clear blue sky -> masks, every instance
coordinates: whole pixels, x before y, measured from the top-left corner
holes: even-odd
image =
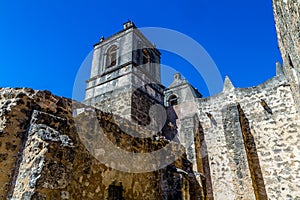
[[[183,33],[193,38],[203,46],[214,60],[223,78],[228,74],[236,87],[247,87],[256,85],[275,75],[275,62],[281,60],[278,48],[272,9],[271,0],[233,1],[216,0],[212,1],[197,0],[173,1],[154,0],[150,1],[118,1],[99,1],[93,0],[87,1],[61,0],[63,1],[45,0],[12,1],[4,0],[0,2],[0,23],[1,27],[0,48],[0,64],[1,68],[0,79],[0,87],[30,87],[34,89],[48,90],[60,96],[71,97],[75,76],[83,60],[92,49],[92,45],[98,42],[102,35],[107,37],[122,29],[122,24],[130,18],[139,27],[162,27],[172,29]],[[185,61],[179,61],[166,53],[162,58],[162,62],[169,65],[182,65]],[[206,96],[206,90],[200,80],[189,80]]]

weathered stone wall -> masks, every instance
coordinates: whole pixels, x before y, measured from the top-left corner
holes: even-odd
[[[112,72],[108,74],[101,76],[89,79],[87,82],[86,95],[84,103],[88,105],[93,105],[97,102],[104,98],[106,98],[102,96],[111,93],[116,93],[116,88],[118,89],[122,89],[126,91],[126,89],[130,88],[132,80],[131,75],[128,73],[131,71],[132,65],[123,68]]]
[[[13,199],[103,199],[107,198],[109,185],[122,183],[124,190],[123,194],[126,199],[137,199],[141,197],[145,199],[155,199],[159,198],[159,172],[140,174],[123,173],[107,167],[94,158],[86,149],[81,142],[77,134],[72,117],[71,106],[71,101],[54,96],[49,93],[28,91],[32,98],[29,98],[28,92],[3,89],[0,94],[7,94],[11,95],[11,102],[20,102],[12,105],[11,111],[4,109],[6,120],[2,134],[1,143],[6,144],[6,151],[0,151],[3,153],[7,152],[3,158],[2,171],[4,175],[9,169],[9,177],[1,176],[4,180],[0,186],[8,188],[2,191],[2,198],[9,196]],[[13,123],[14,121],[19,122],[24,122],[25,127]]]
[[[92,104],[92,106],[101,110],[105,112],[112,113],[126,119],[137,123],[135,124],[141,125],[150,129],[155,129],[156,133],[160,131],[164,125],[166,115],[156,115],[161,114],[155,105],[158,106],[160,105],[162,108],[162,94],[155,88],[161,89],[160,85],[154,84],[146,84],[141,87],[137,88],[133,86],[121,87],[109,92],[100,95],[95,98],[95,104]],[[161,99],[161,102],[157,100],[157,99]]]
[[[13,186],[14,175],[17,171],[16,164],[20,158],[16,155],[21,151],[22,147],[23,141],[28,124],[28,120],[30,119],[31,115],[30,111],[26,102],[35,92],[29,89],[16,91],[12,89],[1,89],[0,92],[0,170],[1,174],[0,179],[0,198],[5,199],[12,190]],[[24,95],[25,91],[28,94]],[[15,109],[17,105],[18,109]]]
[[[121,88],[119,91],[119,89],[112,92],[106,93],[100,96],[98,102],[93,105],[94,107],[99,109],[105,112],[112,113],[114,113],[128,119],[130,119],[132,103],[132,97],[131,92],[128,92],[132,89],[128,88]]]
[[[225,196],[229,199],[238,199],[242,198],[251,199],[295,199],[300,198],[300,189],[298,172],[299,168],[300,152],[297,144],[300,139],[300,125],[299,116],[290,84],[283,75],[275,77],[256,87],[241,89],[227,88],[221,93],[215,96],[203,99],[199,99],[199,118],[205,135],[213,187],[213,191],[215,199],[224,199]]]
[[[202,127],[205,140],[203,140],[201,145],[206,145],[208,151],[200,152],[202,155],[196,157],[204,158],[208,156],[208,162],[210,170],[212,183],[213,199],[238,199],[242,198],[249,199],[255,199],[251,182],[249,168],[246,159],[246,152],[241,143],[242,137],[241,131],[239,127],[237,109],[235,106],[235,101],[231,100],[230,97],[223,93],[214,97],[203,99],[199,99],[199,120]]]
[[[280,52],[283,60],[284,70],[287,77],[291,85],[294,97],[294,100],[297,104],[299,109],[298,110],[300,113],[300,51],[300,2],[297,0],[273,0],[273,5],[275,21]]]
[[[197,199],[202,197],[202,189],[193,176],[192,166],[184,156],[171,165],[181,169],[190,174],[184,178],[176,171],[165,169],[141,173],[129,173],[116,170],[110,167],[115,166],[124,158],[119,157],[108,163],[103,160],[96,159],[95,150],[102,152],[106,147],[97,145],[103,138],[93,136],[94,123],[99,124],[106,137],[118,148],[131,152],[151,152],[164,147],[169,142],[162,139],[147,138],[143,139],[135,138],[125,133],[134,131],[135,127],[125,120],[127,129],[122,129],[116,124],[115,119],[112,115],[95,110],[97,118],[91,118],[90,112],[92,108],[87,108],[88,112],[78,112],[74,118],[72,109],[81,109],[86,107],[70,100],[55,96],[48,92],[38,91],[27,89],[0,89],[1,119],[1,133],[0,142],[1,153],[0,168],[2,175],[0,181],[0,191],[1,199],[107,199],[109,195],[109,189],[112,185],[122,187],[122,195],[124,199],[163,199],[163,182],[166,183],[164,188],[170,188],[164,191],[164,195],[171,196],[175,191],[189,199]],[[185,183],[186,187],[175,188],[176,184],[171,184],[174,176],[179,177],[179,183]],[[85,130],[86,135],[78,135],[77,123],[82,123],[80,128]],[[140,167],[146,167],[137,162],[128,159],[124,161]],[[98,147],[90,149],[85,145],[87,140]],[[175,144],[171,147],[175,152],[183,147]],[[158,161],[163,162],[169,158],[158,158]],[[169,176],[164,176],[162,172],[167,172]],[[104,152],[109,154],[113,152]]]

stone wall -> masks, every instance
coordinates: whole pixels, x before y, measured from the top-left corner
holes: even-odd
[[[284,71],[291,85],[292,91],[293,89],[294,100],[297,104],[299,109],[298,110],[300,113],[300,51],[300,2],[296,0],[273,0],[273,5],[274,15],[276,27],[279,46],[280,51],[283,59]]]
[[[199,116],[206,140],[208,152],[208,156],[212,179],[213,190],[215,199],[238,199],[242,198],[251,199],[295,199],[300,198],[300,186],[298,183],[300,179],[298,175],[300,155],[300,148],[296,145],[300,139],[300,126],[299,115],[293,96],[292,88],[284,75],[279,75],[256,87],[241,89],[225,88],[223,92],[215,96],[203,99],[199,99]]]
[[[120,128],[111,114],[102,112],[64,98],[57,97],[46,91],[36,91],[29,89],[0,89],[1,120],[0,145],[1,151],[0,168],[2,175],[0,181],[0,191],[1,199],[109,199],[109,192],[112,187],[120,188],[123,199],[163,199],[165,195],[171,197],[173,193],[185,195],[187,199],[197,199],[202,198],[202,191],[200,186],[194,178],[191,163],[187,162],[184,155],[172,163],[171,168],[166,165],[160,170],[151,171],[142,173],[126,172],[115,170],[116,165],[120,165],[122,157],[114,158],[112,162],[97,158],[97,153],[104,154],[104,158],[109,158],[105,153],[109,154],[113,152],[105,152],[105,146],[99,146],[104,138],[94,134],[93,129],[96,124],[100,125],[106,138],[118,147],[130,152],[151,152],[162,148],[170,142],[162,139],[147,138],[143,139],[135,138],[125,133],[136,131],[129,121],[123,121],[127,126]],[[127,158],[125,161],[136,167],[145,167],[139,163]],[[174,177],[178,177],[179,183],[184,183],[184,187],[180,187],[172,181]],[[170,147],[175,151],[182,149],[180,145],[174,144]],[[181,173],[174,169],[179,168],[190,175],[182,177]],[[82,135],[78,134],[78,123],[86,134]],[[73,109],[78,111],[86,108],[86,112],[73,113]],[[169,158],[156,158],[160,162],[164,162]],[[89,148],[86,141],[94,148]],[[90,115],[92,109],[95,115]]]
[[[0,171],[2,175],[0,177],[0,198],[5,199],[12,191],[14,178],[14,174],[18,171],[15,164],[19,161],[18,153],[22,150],[23,139],[25,138],[25,134],[31,114],[28,108],[27,101],[35,92],[29,89],[24,91],[16,91],[12,89],[1,89],[0,102],[0,153]],[[28,94],[24,95],[25,91]],[[15,109],[17,105],[18,109]]]

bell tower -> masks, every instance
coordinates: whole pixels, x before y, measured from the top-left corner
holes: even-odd
[[[123,30],[107,38],[102,37],[100,41],[94,45],[94,51],[90,77],[87,81],[85,98],[84,103],[95,107],[107,112],[119,115],[128,119],[133,119],[140,124],[145,124],[149,123],[149,110],[152,104],[158,104],[163,105],[163,86],[161,86],[160,59],[161,54],[151,42],[137,29],[133,22],[129,21],[123,24]]]

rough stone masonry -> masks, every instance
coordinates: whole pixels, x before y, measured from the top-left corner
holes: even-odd
[[[85,105],[54,95],[47,91],[36,91],[29,89],[0,88],[0,199],[101,199],[115,200],[120,199],[185,199],[248,199],[300,199],[300,82],[300,0],[273,0],[273,7],[279,46],[284,64],[276,63],[276,76],[255,87],[247,88],[236,88],[226,76],[223,91],[215,96],[205,98],[177,73],[172,84],[166,88],[160,85],[160,65],[151,68],[151,60],[159,64],[160,54],[132,23],[125,23],[124,30],[96,44],[91,78],[88,82]],[[102,160],[96,159],[85,141],[92,141],[91,146],[97,146],[100,154],[110,153],[97,144],[103,139],[91,134],[94,127],[90,124],[100,124],[106,137],[117,146],[129,152],[152,152],[165,147],[173,139],[177,141],[170,146],[174,152],[182,149],[186,152],[172,163],[158,170],[142,173],[121,172],[113,168],[121,162],[117,158],[106,166]],[[156,138],[136,138],[126,134],[131,131],[137,131],[130,121],[124,120],[125,130],[116,123],[113,113],[121,111],[126,113],[126,117],[135,117],[140,125],[148,124],[149,109],[154,103],[164,106],[167,112],[166,124]],[[87,134],[83,138],[79,136],[74,121],[81,122]],[[146,79],[153,80],[156,84],[140,87]],[[145,51],[131,51],[134,44],[141,48],[146,45]],[[111,57],[100,57],[104,51],[109,51]],[[96,119],[91,117],[89,113],[91,109],[95,110]],[[131,37],[137,37],[141,42],[131,43]],[[138,68],[139,63],[148,65],[145,70]],[[121,51],[126,52],[125,56],[115,60]],[[114,96],[109,96],[109,90],[114,91]],[[119,94],[126,94],[123,99]],[[165,162],[167,158],[158,160]],[[110,62],[107,67],[104,62]],[[122,44],[122,48],[117,47]]]
[[[36,91],[29,89],[7,89],[0,89],[1,120],[0,139],[0,169],[1,173],[0,186],[0,199],[54,199],[156,199],[182,197],[192,195],[195,200],[203,197],[203,190],[196,180],[192,173],[191,165],[184,156],[178,159],[171,165],[161,170],[142,173],[127,173],[115,170],[105,165],[95,158],[88,150],[77,133],[71,108],[87,108],[82,104],[76,103],[69,99],[57,97],[46,91]],[[166,145],[168,141],[161,139],[149,139],[142,140],[131,138],[122,131],[116,124],[111,114],[97,111],[97,123],[103,124],[103,129],[107,138],[122,148],[132,152],[153,151]],[[87,131],[84,137],[91,139],[89,134],[93,126],[89,125],[93,119],[88,112],[77,115],[77,120],[87,124],[83,126]],[[188,185],[190,190],[186,189],[178,191],[176,186],[182,183],[175,180],[182,181],[183,186]],[[176,172],[177,168],[184,169],[190,176],[180,175]],[[173,151],[180,149],[181,145],[173,145]],[[95,147],[98,141],[95,136],[91,141],[95,142]],[[118,160],[114,160],[117,165]]]

